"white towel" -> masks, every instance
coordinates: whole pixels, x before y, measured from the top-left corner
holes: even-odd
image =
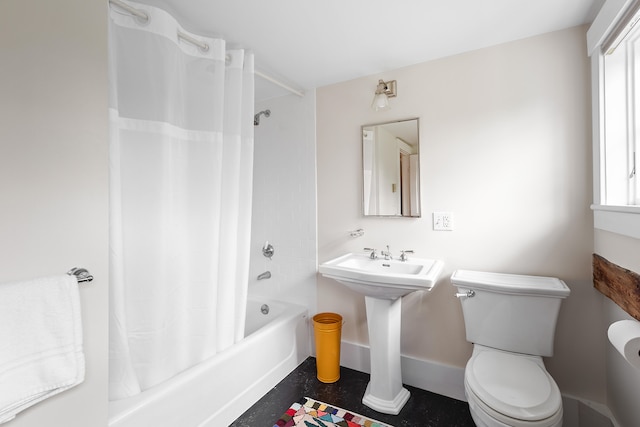
[[[21,411],[45,399],[68,389],[84,381],[85,363],[82,342],[82,331],[79,294],[76,276],[62,275],[27,281],[4,283],[0,284],[0,424],[10,421]]]

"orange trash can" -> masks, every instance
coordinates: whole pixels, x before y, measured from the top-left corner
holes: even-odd
[[[318,313],[313,318],[316,352],[317,377],[320,382],[327,383],[337,382],[340,377],[340,352],[341,338],[342,316],[335,313]]]

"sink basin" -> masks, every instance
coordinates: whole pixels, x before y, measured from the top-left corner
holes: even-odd
[[[418,290],[432,290],[443,266],[442,260],[424,259],[410,257],[407,261],[401,261],[397,259],[385,260],[381,258],[371,260],[368,254],[356,253],[349,253],[319,265],[319,271],[323,276],[331,278],[339,282],[355,291],[368,296],[387,299],[394,299]]]

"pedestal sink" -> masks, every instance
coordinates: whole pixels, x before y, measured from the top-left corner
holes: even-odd
[[[323,276],[331,278],[365,296],[366,310],[370,343],[371,377],[362,401],[365,405],[379,412],[397,415],[410,397],[410,393],[402,386],[400,343],[401,329],[401,297],[417,290],[429,291],[434,287],[443,266],[442,261],[430,259],[411,258],[405,261],[391,259],[387,260],[381,258],[371,259],[369,254],[349,253],[319,265],[319,271]]]

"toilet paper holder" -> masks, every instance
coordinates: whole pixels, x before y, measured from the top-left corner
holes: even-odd
[[[633,320],[623,320],[612,323],[609,327],[607,332],[609,340],[613,346],[631,366],[639,370],[640,370],[640,322]]]

